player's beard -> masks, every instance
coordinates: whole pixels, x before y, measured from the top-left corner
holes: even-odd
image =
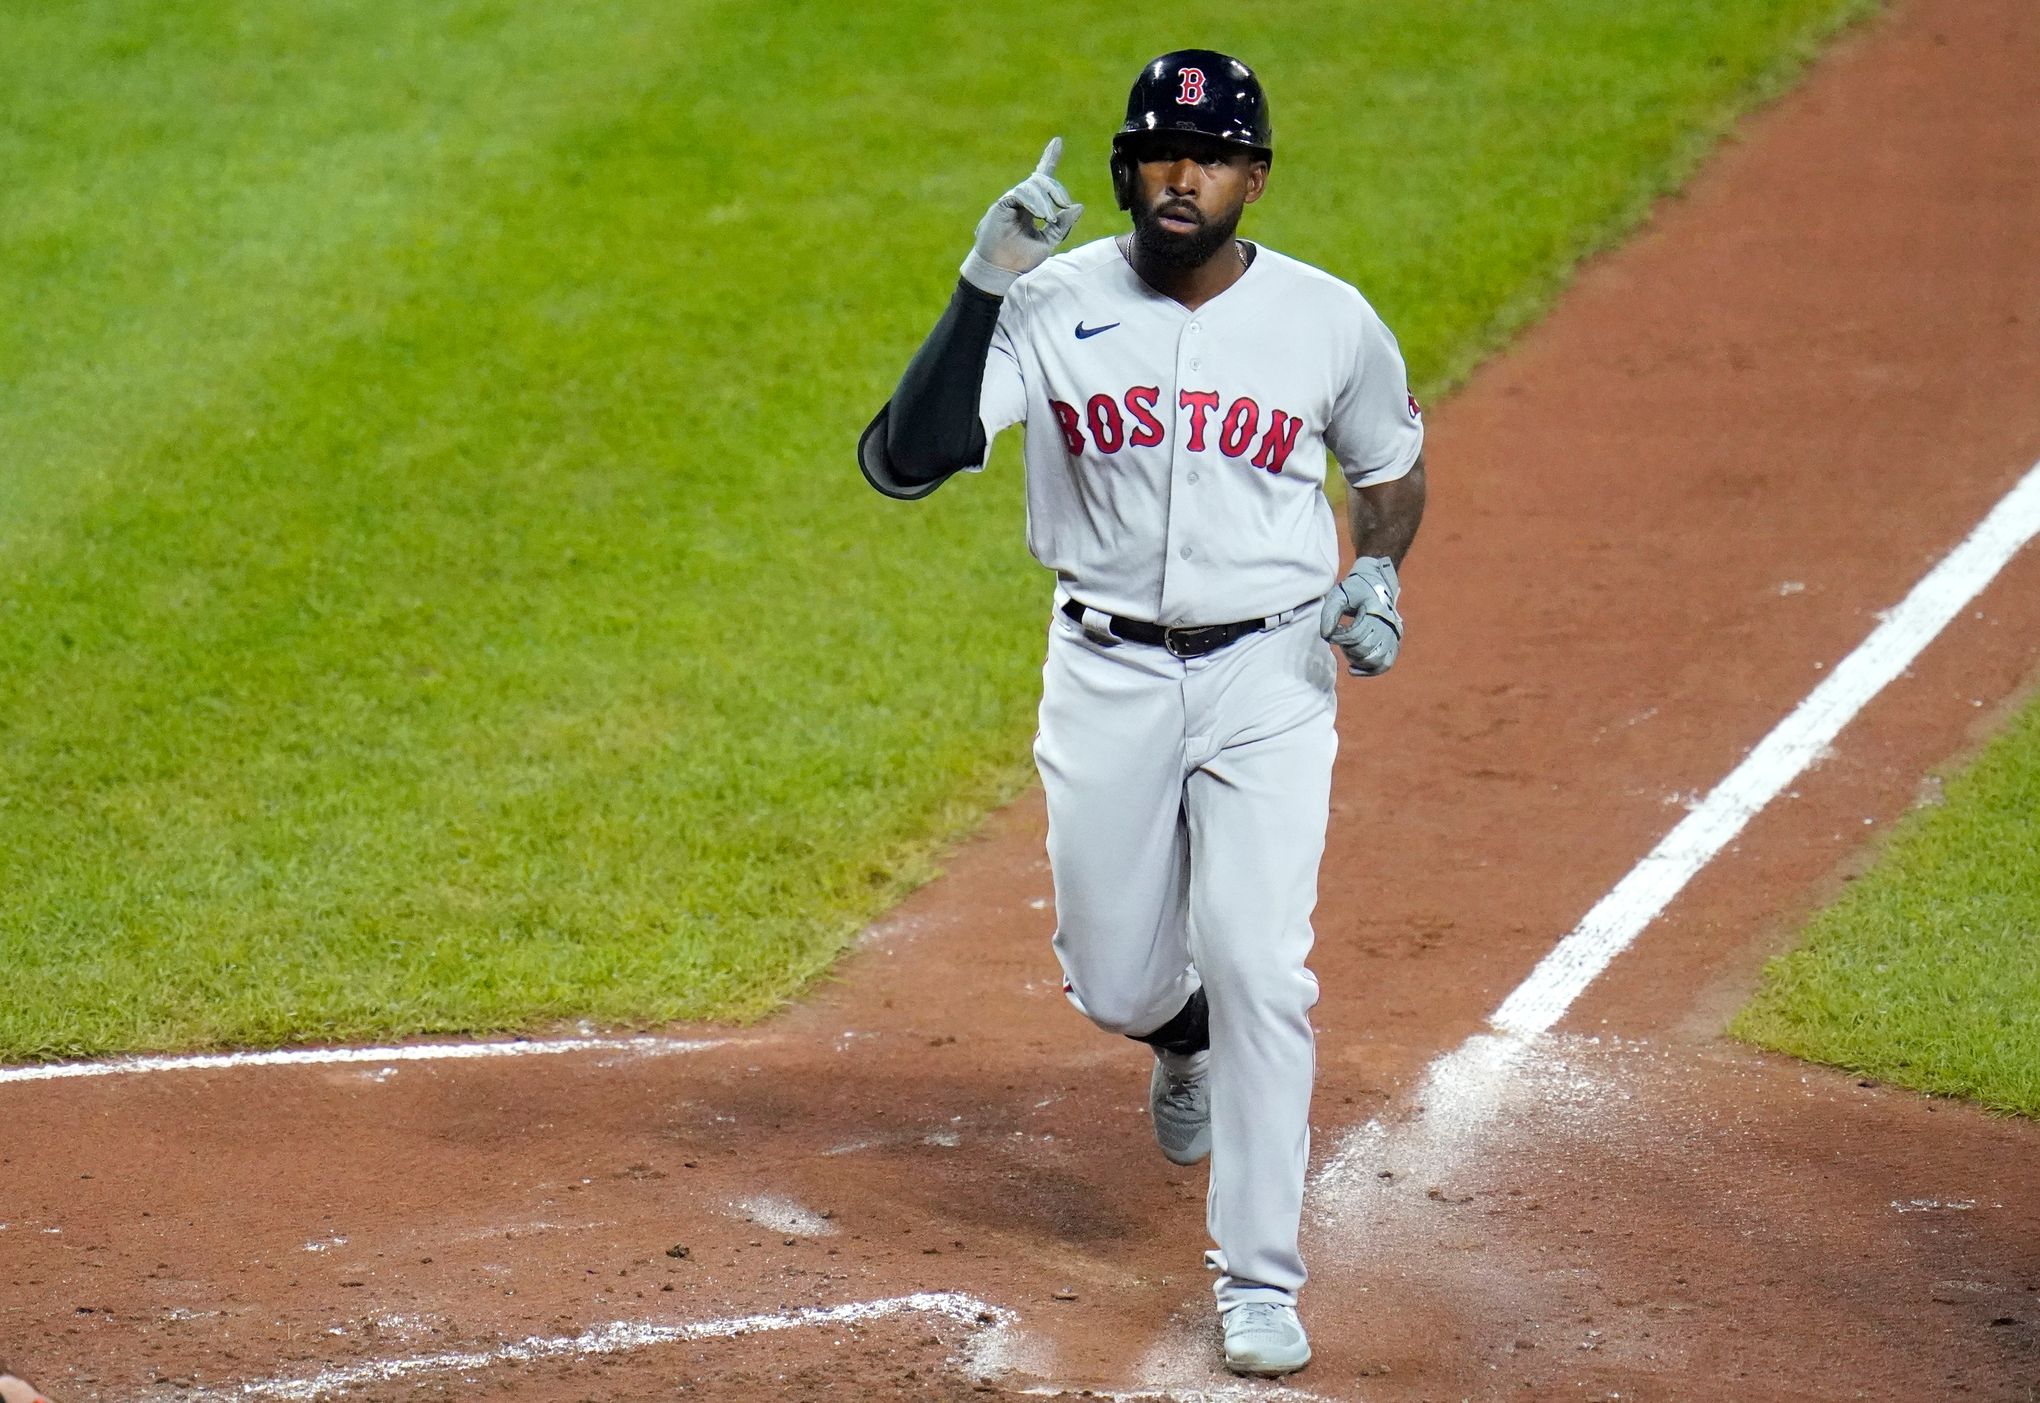
[[[1164,266],[1187,269],[1203,265],[1234,236],[1243,210],[1237,208],[1222,216],[1206,217],[1181,202],[1162,201],[1136,209],[1134,216],[1136,244],[1142,257]],[[1193,232],[1181,235],[1162,226],[1159,218],[1162,208],[1172,208],[1179,212],[1187,211],[1201,222]]]

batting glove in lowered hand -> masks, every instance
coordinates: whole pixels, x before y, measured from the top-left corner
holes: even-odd
[[[1062,151],[1062,138],[1050,139],[1033,173],[994,202],[976,227],[974,245],[961,266],[962,276],[980,290],[1002,298],[1017,278],[1039,266],[1070,233],[1085,207],[1071,201],[1068,192],[1053,175]]]
[[[1352,676],[1377,676],[1389,670],[1398,656],[1404,625],[1397,608],[1400,586],[1393,562],[1385,557],[1359,557],[1344,579],[1326,596],[1321,607],[1320,634],[1343,651]]]

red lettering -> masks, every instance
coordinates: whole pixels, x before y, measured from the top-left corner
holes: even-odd
[[[1217,408],[1220,402],[1219,394],[1212,391],[1185,391],[1179,394],[1179,407],[1191,410],[1191,430],[1187,445],[1188,451],[1199,452],[1204,450],[1204,440],[1206,415],[1209,411]]]
[[[1178,96],[1176,100],[1179,105],[1195,105],[1202,102],[1205,94],[1206,76],[1200,68],[1187,67],[1180,70],[1179,76],[1181,81]]]
[[[1088,418],[1093,440],[1103,454],[1116,453],[1122,445],[1124,437],[1124,425],[1117,402],[1107,394],[1096,394],[1087,403]]]
[[[1075,407],[1061,401],[1050,399],[1050,407],[1060,428],[1067,451],[1073,457],[1081,455],[1085,447],[1085,441],[1079,428],[1080,416]]]
[[[1289,415],[1279,409],[1272,411],[1270,426],[1252,462],[1254,467],[1266,470],[1272,474],[1279,474],[1295,445],[1301,422],[1300,417]]]
[[[1259,412],[1257,403],[1249,397],[1242,397],[1234,402],[1226,414],[1221,428],[1220,449],[1227,457],[1238,457],[1247,449],[1258,426]]]
[[[1133,387],[1124,396],[1127,411],[1138,423],[1127,441],[1130,446],[1141,447],[1158,445],[1163,441],[1165,434],[1164,427],[1153,411],[1158,402],[1159,387]]]

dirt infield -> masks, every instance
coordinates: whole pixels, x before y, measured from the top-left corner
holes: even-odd
[[[2030,548],[1522,1056],[1481,1066],[1487,1018],[1542,957],[2040,457],[2040,10],[2026,0],[1908,2],[1838,45],[1799,92],[1752,121],[1630,246],[1590,267],[1553,315],[1432,415],[1433,513],[1406,573],[1412,644],[1391,678],[1349,684],[1315,964],[1324,985],[1306,1311],[1319,1357],[1287,1387],[1232,1382],[1217,1367],[1202,1238],[1203,1175],[1161,1161],[1144,1123],[1145,1052],[1089,1030],[1058,994],[1038,796],[1015,803],[954,855],[948,874],[878,925],[821,997],[757,1029],[684,1029],[692,1043],[492,1059],[218,1068],[0,1084],[0,1352],[61,1399],[947,1399],[1034,1396],[1683,1400],[2040,1398],[2040,1131],[1724,1044],[1716,1032],[1769,952],[1918,796],[1923,775],[1971,746],[2040,666],[2040,549]]]

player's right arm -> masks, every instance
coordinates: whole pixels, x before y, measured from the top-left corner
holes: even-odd
[[[912,358],[892,396],[860,437],[858,462],[868,481],[887,496],[907,500],[927,495],[955,472],[984,462],[989,440],[980,411],[1002,300],[961,278],[941,318]],[[1002,365],[996,373],[1017,375],[1017,369]]]
[[[973,245],[947,309],[909,364],[894,393],[859,439],[860,470],[878,491],[902,500],[925,496],[958,471],[982,464],[988,445],[987,425],[1015,422],[1020,418],[1019,371],[1010,346],[996,340],[1003,300],[1015,280],[1045,260],[1070,231],[1083,210],[1054,178],[1062,140],[1050,141],[1033,174],[994,203],[978,224]]]

